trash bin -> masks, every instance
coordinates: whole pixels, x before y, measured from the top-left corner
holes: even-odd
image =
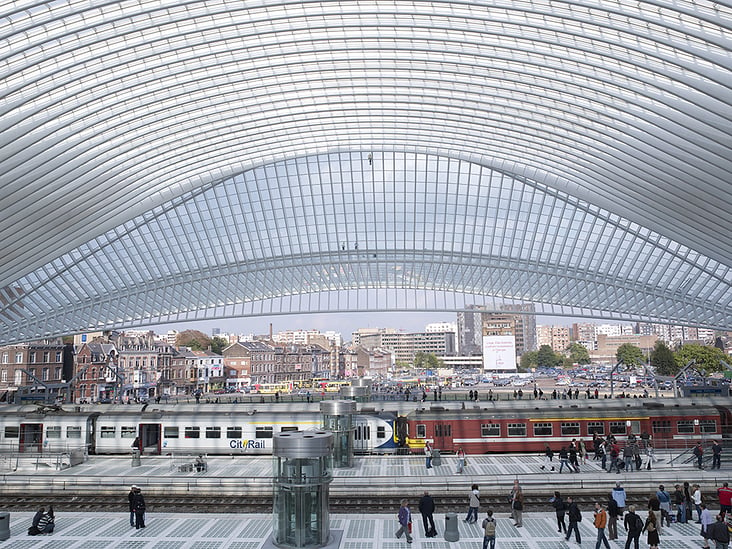
[[[452,542],[459,541],[460,537],[459,534],[457,517],[456,513],[446,513],[445,518],[445,528],[444,537],[445,541]]]
[[[441,458],[440,451],[437,449],[433,449],[431,454],[432,456],[432,465],[435,466],[440,466],[441,464]]]
[[[10,512],[0,512],[0,541],[8,540],[10,536]]]
[[[132,461],[131,465],[132,467],[136,467],[141,465],[140,451],[137,449],[133,449],[132,454]]]

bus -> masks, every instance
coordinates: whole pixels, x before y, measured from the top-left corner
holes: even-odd
[[[280,382],[276,383],[258,383],[253,385],[254,390],[256,393],[263,394],[288,393],[292,391],[293,386],[293,382]]]

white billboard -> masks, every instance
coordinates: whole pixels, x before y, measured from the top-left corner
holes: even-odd
[[[513,372],[517,371],[516,362],[515,336],[483,336],[483,366],[485,371],[509,371]]]

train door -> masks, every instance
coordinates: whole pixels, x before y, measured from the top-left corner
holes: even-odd
[[[38,423],[38,424],[20,424],[19,441],[19,452],[40,452],[42,447],[43,437],[43,424]]]
[[[720,424],[720,428],[722,435],[723,439],[729,439],[732,435],[732,414],[729,408],[722,406],[716,406],[718,413],[719,411],[721,426]]]
[[[96,442],[95,433],[96,417],[89,417],[86,421],[86,449],[89,454],[96,454]]]
[[[452,433],[452,424],[448,422],[435,422],[432,426],[434,429],[433,437],[434,441],[432,446],[437,449],[449,451],[455,451],[458,449],[453,448]]]
[[[143,449],[144,454],[161,454],[161,433],[162,429],[160,424],[139,424],[139,434]]]

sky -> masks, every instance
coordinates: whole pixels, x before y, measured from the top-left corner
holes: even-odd
[[[372,313],[367,312],[345,313],[298,314],[226,319],[157,325],[150,328],[157,333],[164,333],[170,330],[182,331],[188,329],[195,329],[210,335],[215,327],[226,333],[247,334],[265,334],[269,332],[269,324],[272,323],[273,333],[290,330],[305,330],[316,329],[322,332],[332,331],[340,332],[345,341],[349,341],[353,332],[360,328],[392,328],[406,332],[422,332],[427,324],[435,322],[456,322],[458,315],[454,312],[394,312]],[[564,317],[537,316],[537,324],[570,325],[575,322],[588,320]]]

